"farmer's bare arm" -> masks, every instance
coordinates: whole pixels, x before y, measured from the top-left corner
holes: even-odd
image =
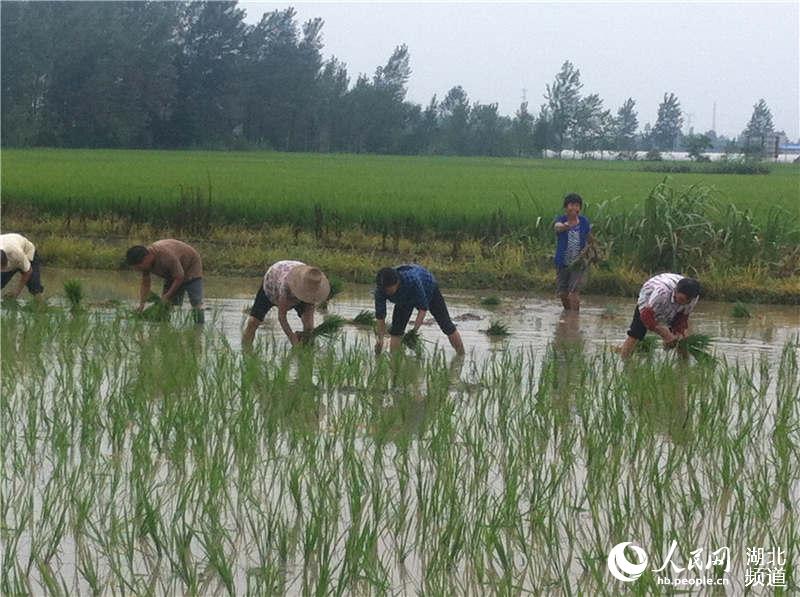
[[[652,306],[648,306],[641,309],[640,314],[641,320],[648,329],[659,335],[663,339],[665,346],[672,345],[679,337],[673,334],[669,327],[657,321]]]
[[[138,309],[139,311],[143,310],[148,296],[150,292],[151,285],[151,281],[150,274],[145,272],[142,275],[139,294],[140,302]]]
[[[376,350],[378,351],[382,350],[383,342],[384,337],[386,329],[385,319],[376,319],[376,333],[377,337],[376,342]]]
[[[178,276],[173,279],[171,284],[167,291],[161,297],[163,301],[167,302],[171,300],[174,295],[178,290],[182,284],[185,279],[185,276]]]
[[[568,223],[564,222],[557,222],[553,225],[556,233],[561,233],[570,229],[570,225]]]
[[[287,337],[293,346],[298,343],[299,339],[297,334],[292,329],[288,322],[287,317],[289,306],[285,299],[281,298],[278,305],[278,320],[281,327]]]
[[[418,331],[424,321],[427,314],[427,310],[422,309],[418,309],[417,315],[413,329],[414,331]]]
[[[313,331],[314,327],[314,323],[315,305],[310,305],[305,307],[302,313],[301,320],[303,324],[303,332],[309,332]]]
[[[252,346],[256,331],[261,323],[258,319],[251,315],[248,318],[244,332],[243,331],[242,344],[244,349],[249,350]]]
[[[14,297],[18,296],[23,290],[27,284],[31,277],[33,273],[33,269],[34,268],[30,267],[27,272],[22,272],[21,275],[18,287],[14,296]]]

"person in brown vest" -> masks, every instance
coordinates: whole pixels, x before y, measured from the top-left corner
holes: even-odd
[[[184,242],[172,238],[157,241],[146,247],[141,245],[130,247],[126,254],[126,263],[142,273],[139,310],[143,310],[151,287],[151,273],[164,279],[161,300],[165,303],[179,306],[183,303],[184,294],[188,294],[196,322],[204,323],[203,304],[203,271],[202,260],[196,249]]]

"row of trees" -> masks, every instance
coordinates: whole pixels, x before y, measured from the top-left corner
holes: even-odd
[[[673,149],[681,145],[683,120],[677,96],[665,93],[654,126],[646,125],[640,132],[635,100],[629,99],[612,114],[597,93],[583,94],[580,71],[567,61],[546,89],[545,101],[534,115],[523,102],[512,118],[500,114],[496,103],[471,102],[462,86],[452,87],[440,101],[435,95],[425,107],[406,100],[407,83],[411,74],[409,49],[403,44],[370,76],[361,74],[352,83],[345,65],[333,57],[323,60],[320,18],[298,25],[293,8],[266,13],[256,26],[247,25],[237,2],[154,2],[82,3],[4,3],[2,14],[2,141],[5,146],[130,147],[198,147],[269,148],[291,151],[335,151],[416,154],[435,153],[466,155],[533,155],[545,149],[608,150]],[[773,127],[769,109],[761,99],[744,136],[752,146],[765,145]],[[730,144],[730,140],[709,137],[709,143]]]

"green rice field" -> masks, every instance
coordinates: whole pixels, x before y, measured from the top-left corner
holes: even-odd
[[[587,214],[592,216],[603,202],[611,201],[609,214],[641,207],[643,200],[666,175],[642,170],[636,162],[437,157],[422,157],[224,152],[72,150],[4,150],[2,156],[2,200],[6,207],[25,207],[40,213],[118,214],[156,223],[191,208],[209,209],[215,222],[254,225],[291,223],[311,229],[320,218],[334,226],[360,225],[374,231],[403,222],[407,228],[485,232],[493,217],[512,229],[522,229],[541,218],[549,219],[561,210],[561,198],[568,192],[579,192],[587,202]],[[711,187],[716,198],[751,212],[761,222],[777,208],[796,214],[800,197],[800,169],[793,165],[773,165],[769,175],[726,175],[683,173],[668,176],[677,190],[700,184]]]
[[[43,312],[5,308],[2,314],[2,434],[2,594],[431,594],[662,594],[665,590],[650,569],[629,585],[611,577],[607,568],[609,549],[621,541],[635,541],[659,556],[675,540],[675,563],[686,562],[692,550],[730,547],[729,563],[704,567],[701,575],[726,582],[725,593],[743,594],[746,545],[782,547],[788,562],[797,562],[800,464],[800,377],[797,339],[787,343],[778,357],[679,363],[662,352],[622,365],[616,355],[602,351],[590,354],[558,341],[542,354],[522,349],[497,351],[467,365],[432,347],[415,357],[375,357],[368,342],[331,339],[297,351],[263,337],[252,354],[240,352],[213,325],[201,331],[187,324],[153,324],[129,318],[121,311],[50,308]],[[789,592],[798,588],[794,563],[784,569]]]

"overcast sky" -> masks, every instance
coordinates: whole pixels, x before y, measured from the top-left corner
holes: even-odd
[[[675,92],[682,105],[686,129],[690,121],[698,133],[712,128],[713,105],[716,100],[716,131],[731,137],[744,128],[758,99],[763,97],[771,108],[775,125],[796,140],[800,133],[800,1],[777,3],[566,3],[448,3],[240,2],[249,23],[256,23],[265,12],[295,6],[299,23],[315,17],[323,18],[324,57],[334,56],[346,63],[352,84],[359,73],[372,74],[377,66],[384,64],[397,44],[408,44],[412,69],[407,99],[426,105],[435,92],[440,100],[452,86],[462,84],[471,101],[497,102],[502,114],[514,115],[525,88],[531,112],[537,113],[547,85],[566,59],[580,68],[584,93],[598,92],[613,113],[629,95],[637,101],[640,127],[655,121],[657,107],[665,92]]]

